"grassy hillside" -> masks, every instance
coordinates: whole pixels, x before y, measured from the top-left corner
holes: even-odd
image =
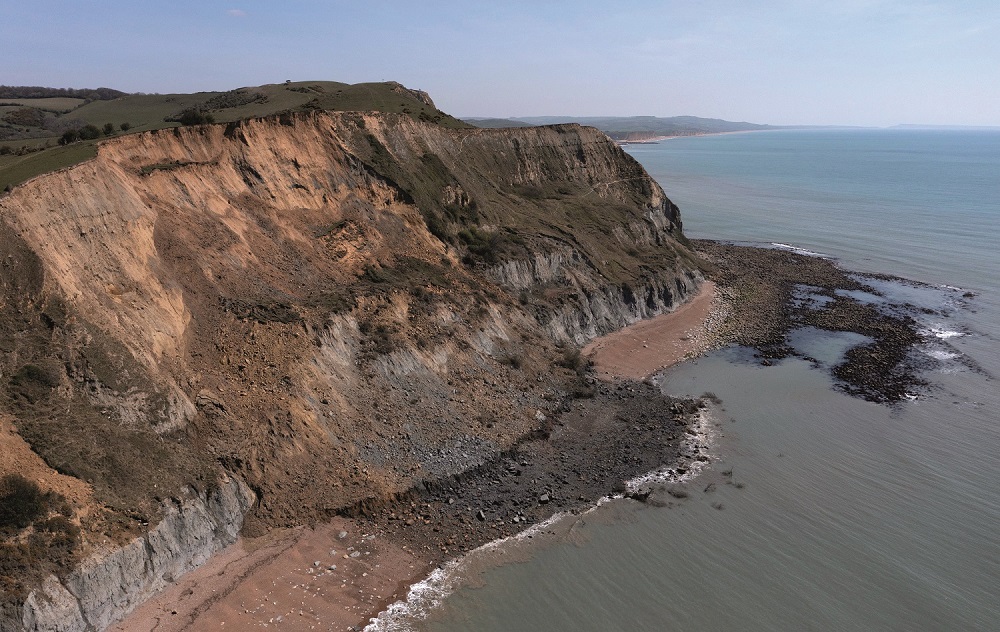
[[[438,110],[424,93],[408,89],[395,82],[351,84],[309,81],[267,85],[220,92],[204,92],[192,94],[133,94],[105,100],[88,100],[68,97],[0,98],[0,189],[15,185],[42,173],[74,164],[94,155],[96,142],[107,136],[180,126],[183,113],[197,113],[188,122],[227,122],[270,115],[282,112],[315,109],[341,111],[379,111],[405,114],[417,120],[433,122],[446,127],[463,128],[469,125]],[[97,129],[97,138],[87,138],[60,146],[65,133],[84,129],[88,124]]]
[[[46,97],[42,98],[0,98],[0,105],[9,106],[27,106],[58,113],[65,113],[77,108],[87,103],[87,100],[79,98],[59,97]]]

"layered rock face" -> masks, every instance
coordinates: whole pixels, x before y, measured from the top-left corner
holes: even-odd
[[[55,575],[48,576],[40,588],[31,592],[23,607],[21,623],[26,630],[88,631],[104,629],[125,616],[135,607],[180,576],[205,562],[212,554],[236,540],[246,513],[254,501],[253,493],[239,480],[226,479],[208,494],[189,494],[190,497],[165,504],[159,524],[147,533],[122,547],[91,556],[61,582]]]
[[[684,245],[679,212],[637,163],[597,130],[575,126],[490,130],[450,130],[388,114],[311,112],[236,123],[130,135],[106,141],[93,161],[30,181],[0,200],[0,406],[29,445],[53,469],[86,482],[93,494],[58,509],[80,532],[66,526],[70,565],[41,565],[10,585],[17,605],[3,611],[15,629],[100,629],[233,538],[241,527],[248,533],[315,520],[475,466],[511,445],[559,410],[578,377],[572,350],[596,335],[676,307],[700,282],[697,262]],[[10,548],[42,529],[38,518],[5,534]]]

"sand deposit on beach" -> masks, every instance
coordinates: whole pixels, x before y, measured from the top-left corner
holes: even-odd
[[[583,348],[582,354],[593,362],[596,375],[602,379],[609,380],[618,378],[644,379],[662,369],[705,352],[713,343],[711,332],[715,317],[721,308],[714,283],[707,281],[702,284],[699,294],[673,312],[642,321],[618,331],[596,339]]]

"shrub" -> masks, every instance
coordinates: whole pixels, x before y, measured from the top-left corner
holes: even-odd
[[[121,131],[128,131],[132,127],[131,123],[127,122],[122,122],[119,127]]]
[[[115,132],[115,126],[111,123],[106,123],[103,127],[102,131],[105,136],[112,136]]]
[[[190,108],[183,111],[175,117],[167,117],[164,121],[171,122],[178,122],[185,126],[207,124],[215,123],[213,116],[196,108]]]
[[[574,371],[578,371],[586,365],[585,361],[579,348],[574,346],[572,347],[568,347],[563,350],[562,357],[555,362],[560,366]]]
[[[4,115],[3,120],[10,124],[28,127],[43,127],[45,120],[45,113],[38,109],[30,107],[23,107],[10,111]]]
[[[0,147],[0,155],[8,155],[14,152],[11,146],[7,145],[3,145],[1,146]]]
[[[46,495],[42,493],[38,485],[17,474],[11,474],[0,479],[0,530],[18,530],[26,528],[46,513],[47,508]]]
[[[447,224],[434,211],[428,210],[425,214],[425,219],[429,232],[434,236],[443,242],[448,243],[451,241],[451,236],[449,233]]]
[[[480,260],[489,265],[496,264],[499,260],[503,243],[503,239],[499,233],[480,230],[473,225],[458,232],[458,237],[467,246],[466,264],[473,264]]]
[[[73,143],[78,141],[80,137],[78,131],[74,129],[70,129],[65,131],[62,135],[58,141],[60,145],[65,145]]]
[[[101,134],[101,130],[92,124],[87,124],[78,131],[80,140],[91,140],[99,138]]]
[[[10,379],[10,395],[22,397],[30,403],[35,403],[46,398],[54,387],[58,385],[59,379],[54,372],[33,364],[25,364]]]
[[[509,352],[499,356],[497,359],[502,363],[516,370],[520,370],[523,364],[523,358],[521,354],[513,352]]]

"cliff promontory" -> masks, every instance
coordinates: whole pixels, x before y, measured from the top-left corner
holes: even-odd
[[[398,114],[310,111],[219,124],[143,132],[107,140],[90,161],[27,181],[0,199],[0,474],[3,608],[0,628],[101,630],[157,589],[244,533],[314,521],[477,466],[558,415],[567,398],[586,394],[578,348],[587,340],[643,318],[674,309],[701,281],[697,262],[686,246],[677,209],[636,162],[598,130],[573,125],[512,129],[451,129]]]

